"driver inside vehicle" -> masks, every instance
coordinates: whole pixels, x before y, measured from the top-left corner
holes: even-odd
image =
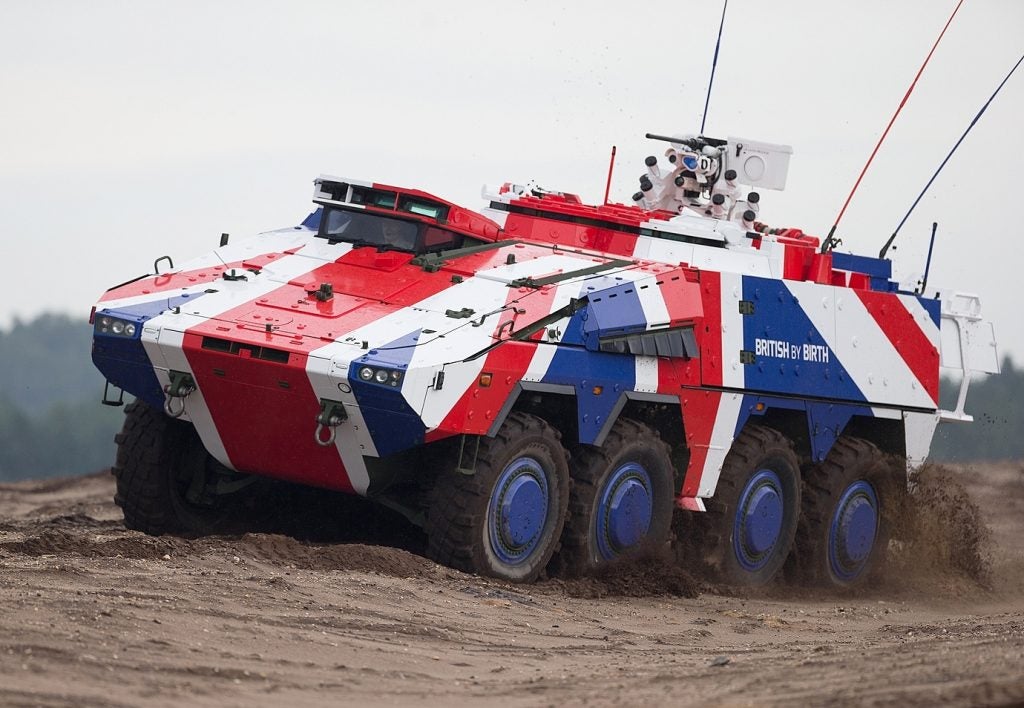
[[[381,227],[383,238],[383,243],[395,248],[403,250],[414,250],[416,246],[416,229],[407,228],[404,223],[393,219],[383,218],[381,221]]]

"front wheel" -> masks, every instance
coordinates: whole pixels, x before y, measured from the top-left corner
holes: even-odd
[[[530,582],[539,576],[556,550],[566,516],[569,481],[566,453],[555,430],[539,417],[516,412],[511,413],[494,438],[481,439],[475,466],[469,475],[450,466],[438,475],[427,516],[428,555],[436,561],[465,571],[487,575],[515,582]]]
[[[116,479],[115,503],[121,507],[126,527],[153,535],[178,532],[204,534],[238,530],[252,523],[257,514],[252,507],[258,504],[258,497],[252,493],[262,480],[232,471],[221,465],[206,451],[194,427],[186,422],[169,418],[162,411],[138,400],[127,406],[123,429],[114,437],[118,447],[116,461],[112,471]]]
[[[674,475],[668,446],[649,426],[624,418],[617,421],[601,447],[582,446],[574,452],[571,463],[572,485],[569,513],[558,558],[559,565],[570,574],[584,574],[642,546],[664,546],[668,541],[674,505],[673,483]]]

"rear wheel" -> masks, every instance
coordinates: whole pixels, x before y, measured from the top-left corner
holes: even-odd
[[[841,437],[835,444],[824,462],[808,471],[804,478],[803,512],[797,536],[794,562],[803,581],[845,588],[865,581],[884,549],[888,536],[888,525],[882,510],[895,501],[899,485],[894,467],[872,443],[859,438]]]
[[[758,586],[767,584],[777,575],[792,547],[800,512],[800,488],[799,465],[791,441],[773,429],[760,426],[748,426],[736,439],[724,462],[714,497],[706,500],[706,513],[689,513],[685,527],[689,537],[681,539],[719,581],[733,585]]]
[[[450,467],[438,474],[427,516],[428,555],[436,561],[465,571],[492,576],[515,582],[529,582],[537,578],[556,550],[566,515],[569,480],[566,453],[555,430],[539,417],[516,412],[509,415],[495,437],[481,439],[475,466],[470,475]]]
[[[615,423],[602,447],[584,446],[576,450],[571,460],[572,489],[562,548],[559,553],[559,566],[572,575],[585,573],[642,546],[660,546],[668,542],[673,510],[673,470],[667,444],[649,427],[633,420],[621,419]]]
[[[233,530],[243,521],[251,518],[251,510],[246,503],[254,501],[252,485],[259,479],[232,471],[220,464],[206,451],[193,426],[185,422],[172,419],[140,400],[127,405],[123,429],[115,438],[118,448],[116,462],[112,469],[116,482],[115,502],[122,508],[126,527],[153,535],[177,532],[204,534]]]

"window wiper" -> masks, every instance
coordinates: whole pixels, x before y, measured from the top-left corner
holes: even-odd
[[[373,241],[365,239],[332,239],[328,242],[332,244],[342,242],[351,244],[354,248],[371,247],[376,248],[378,252],[395,251],[399,252],[414,253],[412,249],[397,246],[392,244]]]
[[[364,239],[338,238],[334,238],[328,237],[329,244],[333,245],[339,243],[347,243],[356,248],[366,247],[370,246],[375,247],[379,247],[380,243]]]
[[[372,241],[365,239],[341,239],[345,242],[352,244],[354,248],[371,247],[379,247],[380,244],[378,242]]]

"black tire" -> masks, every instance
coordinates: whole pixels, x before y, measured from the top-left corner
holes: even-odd
[[[439,563],[469,572],[491,576],[514,582],[532,582],[543,571],[557,548],[566,515],[569,487],[567,454],[560,442],[560,435],[541,418],[515,411],[510,414],[494,438],[481,438],[474,473],[466,475],[449,465],[438,474],[427,516],[427,555]],[[538,513],[530,514],[531,504],[542,506]]]
[[[862,439],[844,436],[839,438],[824,461],[810,469],[804,474],[803,507],[792,563],[796,579],[804,583],[840,587],[852,587],[865,581],[884,552],[890,533],[889,515],[899,504],[903,488],[899,480],[905,476],[891,458],[885,455],[872,443]]]
[[[126,417],[121,432],[114,437],[118,446],[116,462],[111,471],[116,479],[115,503],[122,508],[126,527],[153,535],[168,533],[206,534],[237,530],[248,514],[242,502],[242,493],[232,497],[221,496],[206,499],[205,503],[192,503],[187,498],[189,487],[197,476],[205,483],[218,475],[237,478],[245,476],[226,469],[209,455],[191,424],[168,417],[163,412],[137,400],[126,407]]]
[[[800,515],[800,481],[799,462],[790,440],[773,429],[749,424],[735,440],[724,462],[714,496],[705,501],[706,512],[688,512],[681,527],[680,541],[686,549],[685,557],[701,564],[711,577],[725,584],[753,587],[766,585],[774,579],[784,565],[792,547]]]
[[[570,462],[572,481],[568,515],[556,564],[560,572],[570,575],[586,574],[631,550],[664,546],[669,540],[674,504],[674,474],[668,445],[647,425],[620,417],[601,446],[581,446],[574,450]]]

